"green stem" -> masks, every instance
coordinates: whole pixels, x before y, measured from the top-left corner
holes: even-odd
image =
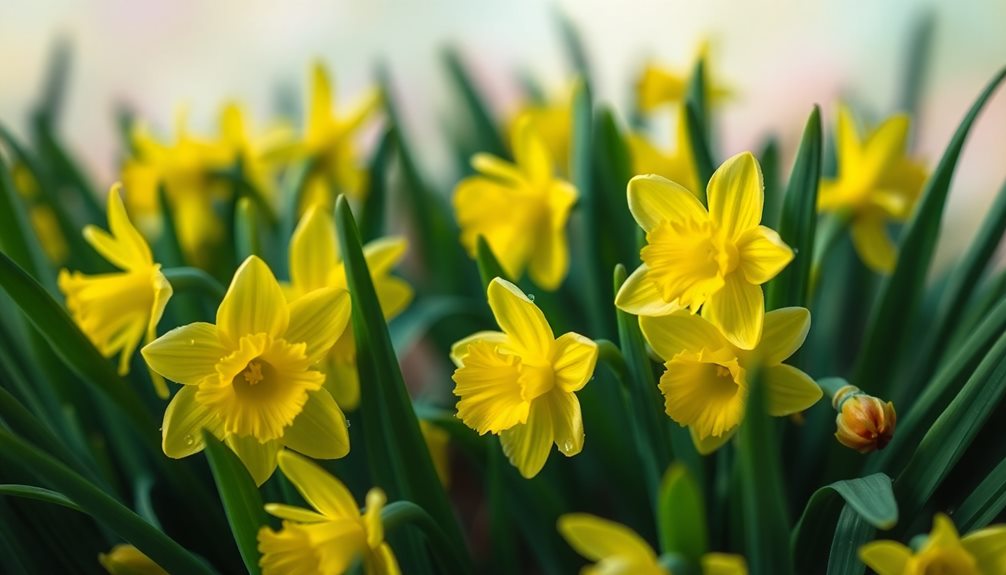
[[[404,525],[413,524],[422,531],[447,573],[467,573],[466,561],[451,544],[446,535],[440,527],[423,508],[409,501],[398,501],[389,504],[382,509],[381,518],[385,531],[390,532]]]
[[[162,270],[162,272],[171,284],[173,289],[181,291],[190,290],[198,291],[217,302],[223,299],[227,289],[206,272],[198,268],[190,267],[176,267]]]
[[[598,345],[599,360],[603,362],[609,367],[619,380],[619,383],[625,388],[630,377],[629,368],[620,350],[613,342],[603,339],[599,339],[594,341]],[[630,394],[632,390],[626,389]]]
[[[811,271],[808,302],[813,300],[817,285],[821,266],[837,244],[838,240],[850,225],[852,218],[851,212],[843,211],[826,218],[822,224],[817,229],[817,236],[815,240]]]

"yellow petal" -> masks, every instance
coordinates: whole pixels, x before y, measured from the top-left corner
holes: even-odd
[[[664,361],[668,361],[682,351],[687,350],[697,351],[704,350],[713,351],[727,347],[727,343],[717,328],[707,320],[683,310],[680,310],[672,314],[660,317],[639,317],[639,325],[647,342]]]
[[[910,120],[906,114],[897,114],[888,118],[872,132],[863,144],[863,151],[862,164],[856,167],[867,181],[876,181],[895,167],[907,148],[907,142]]]
[[[761,221],[764,197],[764,187],[761,169],[755,157],[749,152],[744,152],[728,159],[714,172],[707,187],[707,191],[710,217],[715,224],[728,238],[737,239],[744,232],[757,226]]]
[[[743,233],[737,243],[738,255],[740,260],[739,267],[747,282],[758,285],[763,284],[773,278],[788,265],[794,256],[793,251],[782,240],[778,233],[764,226],[756,226]]]
[[[316,363],[329,351],[346,329],[350,314],[350,298],[347,291],[339,288],[323,288],[311,292],[294,300],[289,306],[289,324],[283,338],[290,343],[306,343],[305,353],[310,363]]]
[[[657,227],[663,222],[675,223],[692,221],[697,222],[707,221],[709,217],[704,206],[699,202],[695,195],[680,185],[663,177],[651,174],[649,175],[637,175],[631,179],[627,187],[627,193],[629,209],[639,226],[645,231],[649,232]]]
[[[336,232],[333,218],[329,212],[314,204],[307,211],[301,219],[291,239],[290,248],[290,278],[293,286],[300,295],[329,285],[328,280],[331,270],[336,266],[340,259],[335,237]]]
[[[980,571],[984,573],[1006,573],[1006,525],[994,525],[971,533],[962,538],[962,545],[974,558]]]
[[[553,423],[550,411],[544,402],[534,402],[531,407],[526,423],[517,425],[501,432],[500,437],[502,447],[511,464],[515,466],[523,477],[529,479],[537,475],[544,465],[554,442]]]
[[[325,387],[332,395],[341,409],[345,412],[353,411],[359,406],[360,398],[360,387],[355,355],[349,358],[338,357],[334,354],[330,354],[323,363],[323,370],[326,375]]]
[[[528,271],[530,277],[534,283],[546,290],[551,291],[557,290],[568,273],[569,265],[569,253],[564,229],[557,229],[543,235],[532,253]]]
[[[911,551],[908,547],[893,541],[885,540],[868,543],[859,549],[859,556],[862,561],[879,575],[904,575],[906,566],[912,555]]]
[[[244,437],[235,435],[229,435],[223,440],[230,447],[246,467],[256,484],[260,486],[270,478],[277,466],[277,455],[282,447],[281,440],[272,440],[261,444],[255,437],[249,436]]]
[[[264,506],[266,512],[278,518],[303,523],[317,523],[327,521],[326,517],[316,512],[298,507],[284,504],[272,503],[268,503]]]
[[[201,451],[204,447],[202,430],[206,429],[219,437],[222,425],[215,413],[196,400],[196,388],[192,386],[184,386],[174,397],[166,409],[162,425],[162,449],[168,457],[180,459]]]
[[[862,260],[867,266],[876,272],[884,274],[888,274],[893,271],[897,256],[895,246],[887,234],[886,223],[882,217],[872,214],[867,214],[859,217],[854,220],[851,227],[851,235],[854,247]]]
[[[774,365],[763,369],[762,376],[768,392],[767,409],[771,416],[784,416],[803,411],[814,405],[822,396],[822,391],[812,378],[802,371],[789,365]]]
[[[592,561],[599,561],[609,558],[624,558],[627,562],[656,563],[655,553],[643,538],[626,526],[589,514],[575,513],[562,515],[559,519],[557,526],[560,533],[578,553]]]
[[[739,274],[735,273],[727,277],[723,287],[711,295],[702,308],[702,316],[718,327],[726,339],[739,348],[749,350],[755,348],[762,336],[764,316],[764,296],[761,287],[747,282]]]
[[[289,318],[289,310],[284,296],[272,272],[264,261],[256,256],[249,256],[236,272],[229,288],[217,312],[217,328],[222,340],[234,347],[242,336],[265,333],[275,338],[281,337],[287,329]]]
[[[348,489],[336,478],[308,459],[288,451],[284,451],[279,454],[279,465],[285,476],[312,507],[329,519],[358,519],[360,515],[358,507]]]
[[[215,373],[215,366],[220,359],[231,352],[221,344],[217,334],[217,329],[212,323],[196,322],[171,330],[142,348],[141,353],[151,369],[170,380],[187,385],[197,384],[200,380]]]
[[[664,301],[654,282],[647,278],[648,269],[646,265],[642,263],[624,282],[616,295],[615,303],[618,308],[628,313],[639,316],[660,316],[669,314],[682,308],[677,301],[668,302]]]
[[[524,181],[524,177],[515,165],[494,155],[485,153],[478,153],[473,156],[471,160],[472,167],[478,172],[484,175],[500,180],[500,182],[512,185],[519,185]]]
[[[464,356],[468,353],[468,349],[471,344],[478,341],[484,341],[494,346],[504,345],[507,341],[507,335],[501,332],[495,331],[481,331],[455,342],[452,346],[450,356],[455,366],[460,367],[463,363]]]
[[[372,276],[376,277],[387,273],[402,260],[408,247],[408,241],[403,237],[391,236],[393,237],[383,237],[369,242],[362,248],[366,262]]]
[[[737,427],[719,436],[715,436],[711,435],[704,438],[701,438],[695,429],[690,427],[689,430],[694,445],[697,451],[702,455],[708,455],[716,451],[732,438],[736,432]]]
[[[341,125],[344,135],[348,135],[359,129],[372,114],[379,110],[383,102],[383,97],[381,92],[376,89],[370,89],[354,106],[342,119]]]
[[[374,278],[374,286],[380,307],[385,318],[388,319],[394,318],[406,308],[412,300],[414,293],[412,287],[405,281],[399,278],[388,275]]]
[[[581,452],[583,447],[585,437],[580,404],[575,394],[555,389],[536,399],[536,402],[545,402],[553,425],[553,440],[557,448],[567,457],[571,457]]]
[[[165,276],[159,271],[159,267],[155,267],[152,275],[152,279],[154,291],[154,296],[147,327],[146,340],[148,343],[156,337],[156,328],[159,322],[162,317],[167,304],[173,293],[173,288]]]
[[[110,231],[117,244],[119,258],[126,264],[122,269],[132,269],[152,265],[153,261],[150,249],[144,238],[132,224],[128,217],[120,195],[121,184],[117,184],[111,188],[108,199],[108,222]],[[109,261],[116,262],[106,256]]]
[[[960,540],[959,535],[951,519],[946,515],[942,513],[935,513],[933,520],[933,526],[926,545],[938,548],[947,547],[955,547],[959,546]]]
[[[366,528],[368,545],[372,548],[378,547],[384,541],[384,531],[380,516],[387,499],[385,493],[379,488],[371,488],[366,495],[366,509],[364,515],[364,523]]]
[[[839,172],[841,176],[848,177],[847,173],[851,167],[859,165],[862,160],[862,147],[855,121],[850,109],[845,105],[839,105],[836,130],[837,154],[839,162]]]
[[[502,331],[509,336],[510,344],[519,349],[523,358],[532,357],[546,359],[554,341],[553,333],[542,312],[518,287],[507,281],[497,277],[491,281],[487,291],[489,305]]]
[[[701,558],[702,571],[702,575],[748,575],[746,563],[743,557],[739,555],[720,553],[708,553]]]
[[[311,392],[301,412],[286,430],[283,440],[286,446],[300,453],[316,459],[335,459],[343,457],[349,453],[350,445],[347,421],[342,411],[328,391],[323,389]]]
[[[598,346],[593,340],[573,332],[569,332],[559,337],[555,342],[553,365],[555,384],[561,390],[571,393],[582,389],[594,374],[598,353]]]
[[[401,571],[391,548],[387,543],[383,543],[371,556],[371,560],[374,564],[369,571],[365,568],[365,575],[401,575]]]
[[[518,167],[532,183],[539,185],[545,185],[553,176],[552,160],[544,141],[538,133],[530,117],[525,117],[517,120],[512,135],[512,146],[515,160]]]
[[[801,347],[805,340],[811,324],[811,316],[808,309],[800,307],[789,307],[774,310],[765,314],[763,334],[760,342],[755,350],[761,362],[766,365],[774,365],[786,360]]]
[[[463,179],[457,186],[452,200],[457,221],[461,230],[461,243],[473,258],[476,254],[477,237],[483,236],[509,277],[520,277],[534,247],[534,235],[528,232],[539,212],[524,196],[520,187],[511,187],[480,175]]]
[[[480,433],[497,433],[527,421],[530,405],[520,380],[520,361],[516,356],[500,353],[496,347],[485,341],[476,341],[468,344],[468,351],[462,358],[462,364],[451,377],[455,383],[454,395],[458,397],[457,415],[466,425]]]
[[[315,137],[327,130],[331,121],[332,91],[328,75],[321,62],[314,62],[311,72],[311,87],[307,120],[307,132],[309,138]]]

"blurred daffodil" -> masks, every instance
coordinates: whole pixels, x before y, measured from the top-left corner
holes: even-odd
[[[665,315],[681,308],[697,311],[722,331],[727,340],[741,349],[752,349],[761,339],[764,314],[764,297],[761,285],[776,276],[793,258],[793,253],[775,231],[760,225],[764,198],[762,172],[754,156],[746,152],[728,159],[713,174],[707,187],[709,209],[702,205],[693,193],[679,184],[658,176],[646,175],[633,177],[628,186],[628,202],[631,213],[646,235],[647,244],[641,251],[642,265],[630,275],[617,294],[616,305],[623,310],[639,316]]]
[[[636,85],[636,104],[640,112],[648,114],[665,105],[684,101],[691,80],[691,72],[685,73],[649,62],[645,66]],[[730,96],[731,90],[718,82],[711,70],[709,52],[709,42],[704,41],[700,44],[696,60],[704,63],[707,89],[706,100],[713,104],[721,102]]]
[[[596,564],[582,568],[581,575],[672,575],[669,569],[662,565],[655,552],[643,538],[626,526],[589,514],[575,513],[561,516],[558,521],[558,531],[578,553]],[[709,553],[701,558],[702,575],[747,575],[746,563],[741,556],[719,553]]]
[[[321,289],[335,288],[347,289],[346,271],[336,239],[336,227],[330,211],[319,206],[312,206],[301,219],[293,235],[290,246],[290,283],[289,296],[297,298]],[[397,237],[386,237],[368,243],[363,250],[380,305],[386,319],[391,319],[403,311],[412,300],[413,291],[407,282],[389,273],[402,259],[407,248],[406,239]],[[326,375],[325,384],[343,410],[355,410],[359,403],[360,387],[356,363],[356,344],[351,326],[347,324],[330,350],[318,366]]]
[[[535,132],[539,135],[547,150],[558,174],[569,174],[570,149],[572,134],[572,90],[567,90],[565,94],[561,97],[543,102],[528,102],[519,108],[509,123],[509,133],[514,134],[520,124],[525,121],[532,125]],[[515,142],[515,137],[510,139]]]
[[[202,429],[206,429],[226,443],[245,464],[258,485],[263,483],[275,470],[278,452],[285,446],[319,459],[340,458],[348,453],[349,441],[345,416],[328,391],[323,388],[324,374],[316,369],[345,328],[349,315],[349,297],[345,289],[321,288],[288,304],[269,267],[253,255],[240,266],[217,312],[216,324],[197,322],[171,330],[143,348],[142,354],[153,371],[183,386],[170,403],[164,415],[162,447],[167,456],[180,459],[203,450]]]
[[[453,376],[459,418],[469,427],[481,434],[499,434],[504,453],[525,478],[534,477],[543,467],[554,443],[565,456],[570,457],[582,451],[584,434],[579,401],[575,394],[592,378],[598,354],[597,344],[585,337],[570,331],[556,339],[541,310],[516,285],[496,277],[487,288],[489,305],[502,331],[479,332],[454,344],[450,355],[457,366]]]
[[[169,575],[166,571],[132,545],[120,544],[112,548],[107,554],[99,554],[99,562],[110,575]]]
[[[851,235],[856,252],[867,266],[880,273],[889,273],[893,270],[897,256],[895,247],[887,232],[887,223],[907,220],[912,212],[927,176],[926,169],[922,164],[907,157],[908,134],[911,120],[905,115],[896,115],[887,119],[862,139],[859,134],[852,113],[842,105],[839,109],[836,139],[838,166],[837,178],[822,180],[818,205],[820,212],[835,212],[851,219]]]
[[[320,62],[315,62],[311,71],[311,84],[301,154],[314,163],[301,198],[301,209],[305,210],[312,205],[321,205],[331,210],[339,193],[357,200],[363,199],[367,190],[367,172],[360,159],[355,137],[360,129],[379,107],[382,99],[378,90],[370,91],[359,104],[344,115],[337,114],[332,108],[333,92],[332,84],[324,67]]]
[[[220,125],[221,144],[231,156],[230,165],[240,168],[240,177],[250,184],[253,193],[257,194],[275,209],[278,205],[277,189],[273,184],[276,171],[279,169],[281,161],[287,159],[293,142],[293,130],[285,124],[278,124],[260,134],[252,131],[248,117],[244,108],[236,102],[230,102],[224,106],[219,119]]]
[[[703,454],[711,453],[728,441],[737,430],[744,416],[749,387],[748,375],[752,369],[758,369],[767,392],[767,409],[772,416],[783,416],[800,412],[815,404],[824,392],[807,374],[796,368],[782,363],[801,347],[810,328],[810,314],[805,308],[794,307],[775,310],[765,314],[763,335],[754,350],[741,349],[728,340],[714,325],[703,318],[683,311],[660,317],[640,317],[640,326],[647,342],[665,363],[665,370],[658,385],[665,399],[665,411],[674,421],[689,428],[695,447]]]
[[[58,277],[58,285],[66,300],[66,306],[76,323],[88,338],[105,357],[119,356],[119,374],[128,374],[130,360],[141,340],[152,341],[155,335],[156,327],[172,294],[172,287],[161,271],[161,266],[154,262],[150,248],[142,236],[130,221],[119,193],[120,186],[115,185],[108,195],[107,216],[110,234],[94,226],[85,226],[83,233],[85,240],[105,259],[121,271],[94,275],[87,275],[62,269]],[[156,390],[163,399],[169,393],[162,379],[154,378]]]
[[[689,191],[699,192],[699,179],[686,120],[684,108],[679,108],[675,125],[675,139],[673,149],[669,152],[658,149],[642,134],[631,134],[628,140],[632,157],[633,174],[654,174],[678,183]]]
[[[472,165],[480,174],[462,180],[455,189],[453,201],[457,219],[461,229],[461,242],[471,255],[475,256],[478,236],[483,235],[509,277],[520,278],[526,266],[532,280],[544,289],[554,290],[561,284],[569,269],[569,256],[565,230],[570,211],[577,198],[577,190],[568,182],[554,177],[553,160],[544,141],[529,118],[525,118],[514,127],[512,143],[515,165],[490,154],[476,154],[472,159]]]
[[[15,188],[24,200],[28,209],[28,214],[31,225],[45,254],[51,262],[57,265],[64,263],[69,256],[69,248],[54,210],[42,200],[38,182],[32,172],[22,163],[18,162],[11,167],[11,176]]]
[[[1006,525],[996,525],[973,532],[961,538],[952,522],[946,515],[938,514],[934,517],[932,530],[923,544],[915,551],[899,542],[887,540],[871,542],[860,548],[860,559],[879,575],[928,575],[937,574],[960,575],[988,575],[1006,573]]]
[[[264,575],[314,574],[321,575],[340,575],[349,571],[356,561],[362,560],[364,574],[369,575],[398,575],[400,570],[390,546],[385,542],[381,511],[386,501],[384,492],[378,488],[371,489],[366,496],[366,510],[361,514],[350,492],[340,481],[306,458],[285,451],[279,454],[279,467],[312,509],[305,509],[278,503],[267,504],[265,508],[267,512],[283,520],[282,527],[278,532],[263,526],[258,534],[259,550],[262,555],[260,563]]]

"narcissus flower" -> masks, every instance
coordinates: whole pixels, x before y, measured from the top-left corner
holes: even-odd
[[[115,546],[106,554],[100,554],[98,559],[103,568],[111,575],[169,575],[166,571],[132,545],[121,544]]]
[[[240,165],[241,176],[253,186],[253,192],[259,194],[276,208],[278,203],[275,186],[273,185],[275,173],[281,163],[291,152],[293,141],[293,130],[285,124],[278,124],[260,134],[252,131],[245,109],[236,102],[230,102],[224,106],[220,116],[221,145],[231,154],[231,165]]]
[[[938,514],[934,517],[933,528],[924,544],[916,551],[896,541],[885,540],[871,542],[860,548],[860,559],[879,575],[929,575],[936,574],[969,575],[986,575],[1006,573],[1006,525],[996,525],[973,532],[961,538],[951,520],[943,514]]]
[[[683,101],[687,92],[690,80],[690,72],[683,73],[649,62],[644,68],[636,85],[637,106],[640,112],[646,114],[652,112],[663,105]],[[702,60],[706,65],[705,72],[707,88],[706,99],[711,103],[718,103],[730,96],[730,90],[717,82],[710,69],[709,46],[708,42],[702,42],[699,47],[696,61]]]
[[[836,139],[838,166],[838,178],[822,180],[818,205],[821,212],[838,212],[844,217],[851,217],[851,234],[854,247],[865,264],[876,272],[891,273],[896,261],[896,249],[887,232],[887,222],[907,220],[912,212],[927,176],[926,170],[922,164],[907,157],[908,136],[910,121],[907,115],[899,114],[887,119],[864,138],[860,138],[853,116],[847,107],[839,107]]]
[[[655,552],[643,538],[626,526],[588,514],[577,513],[562,515],[558,521],[558,531],[576,551],[596,564],[583,568],[581,575],[671,575],[670,571],[661,564]],[[702,557],[701,564],[703,575],[747,575],[746,561],[740,556],[720,553],[710,553]]]
[[[837,429],[835,435],[841,444],[865,454],[877,450],[884,449],[894,436],[897,418],[893,402],[886,402],[862,392],[856,386],[846,385],[836,392],[832,404],[839,413],[836,419]]]
[[[565,174],[569,173],[570,144],[572,136],[572,101],[571,90],[567,90],[566,94],[556,99],[538,103],[529,103],[520,107],[509,123],[509,131],[512,135],[522,121],[528,121],[545,145],[558,173]]]
[[[396,575],[401,572],[390,546],[385,542],[381,511],[386,501],[385,493],[378,488],[371,489],[366,496],[366,508],[362,516],[349,490],[339,481],[306,458],[285,451],[279,454],[279,465],[283,473],[313,509],[306,509],[277,503],[267,504],[265,508],[267,512],[283,520],[282,530],[276,531],[264,526],[258,533],[259,550],[262,554],[260,561],[263,575],[311,574],[324,575],[340,575],[348,571],[356,561],[362,560],[365,575]]]
[[[767,409],[772,416],[783,416],[800,412],[815,404],[822,395],[822,391],[810,377],[799,369],[782,363],[800,348],[810,328],[810,313],[804,308],[793,307],[775,310],[765,314],[763,335],[754,350],[744,350],[731,343],[714,325],[703,318],[681,311],[663,317],[640,317],[640,325],[647,342],[665,363],[665,371],[658,386],[665,399],[665,411],[674,421],[689,428],[695,446],[703,455],[715,451],[735,434],[744,416],[749,387],[748,376],[752,369],[758,369],[767,393]]]
[[[527,266],[532,280],[542,288],[553,290],[559,286],[568,272],[569,256],[565,229],[570,210],[578,197],[574,185],[553,176],[553,160],[543,139],[527,117],[514,128],[512,144],[516,165],[489,154],[477,154],[472,159],[472,165],[481,174],[463,179],[455,189],[453,201],[457,219],[461,229],[461,242],[471,255],[475,255],[478,236],[483,235],[509,277],[519,278]]]
[[[141,340],[152,341],[155,335],[156,327],[172,294],[172,287],[161,271],[161,266],[154,262],[150,248],[142,236],[130,221],[119,193],[120,185],[115,185],[108,195],[107,216],[110,234],[94,226],[85,226],[83,233],[85,240],[105,259],[122,271],[102,274],[89,275],[61,270],[58,277],[58,286],[66,298],[66,305],[75,322],[94,345],[105,357],[119,356],[118,372],[123,375],[128,374],[130,360]],[[161,379],[153,378],[159,396],[166,398],[169,392]]]
[[[297,298],[321,289],[332,288],[347,289],[347,281],[345,268],[336,239],[336,229],[330,210],[312,205],[301,219],[292,237],[290,248],[290,273],[291,281],[288,297]],[[386,319],[396,317],[412,301],[413,291],[407,282],[389,273],[402,260],[408,244],[404,238],[388,237],[369,242],[363,249],[380,305]],[[360,387],[356,364],[356,347],[352,327],[347,324],[334,345],[318,366],[326,375],[326,387],[344,410],[353,410],[359,405]]]
[[[316,369],[345,328],[349,315],[349,297],[345,289],[321,288],[288,304],[269,267],[253,255],[240,266],[217,312],[216,324],[198,322],[173,329],[143,348],[142,354],[152,370],[183,386],[170,403],[164,415],[162,449],[170,458],[183,458],[203,450],[202,429],[206,429],[226,443],[238,455],[258,484],[264,483],[275,470],[278,453],[285,445],[313,458],[326,459],[344,457],[350,448],[345,416],[328,391],[323,388],[324,374]]]
[[[367,188],[367,172],[361,161],[355,137],[360,129],[381,104],[382,98],[377,90],[370,91],[356,106],[344,115],[337,114],[332,107],[334,89],[324,66],[317,61],[311,69],[311,85],[306,113],[304,138],[301,148],[301,155],[313,159],[312,172],[301,197],[301,208],[305,209],[317,203],[331,210],[337,196],[343,194],[350,198],[361,200],[365,196]]]
[[[689,191],[699,192],[699,180],[683,106],[678,110],[675,128],[675,139],[673,148],[669,153],[659,149],[641,134],[631,134],[628,140],[632,157],[633,174],[654,174],[678,183]]]
[[[504,453],[525,478],[533,477],[542,469],[554,443],[565,456],[570,457],[582,451],[584,436],[580,405],[575,393],[584,387],[593,374],[598,354],[597,344],[585,337],[570,331],[556,339],[541,310],[516,286],[500,278],[494,278],[488,287],[488,302],[502,332],[479,332],[454,344],[450,355],[457,366],[453,376],[459,418],[469,427],[481,434],[499,434]]]
[[[697,311],[719,328],[731,343],[742,349],[752,349],[761,338],[764,313],[764,297],[761,285],[776,276],[793,258],[793,253],[775,231],[760,225],[764,197],[762,173],[755,157],[746,152],[728,159],[713,174],[707,187],[708,211],[694,194],[679,184],[658,176],[646,175],[633,177],[628,186],[628,202],[631,213],[646,235],[647,244],[641,251],[642,265],[630,275],[616,296],[616,305],[624,311],[641,316],[665,315],[681,308]]]

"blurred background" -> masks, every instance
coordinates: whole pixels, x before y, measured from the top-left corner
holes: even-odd
[[[197,1],[55,0],[0,4],[0,121],[22,133],[43,81],[48,58],[58,38],[70,43],[74,54],[68,97],[59,129],[101,188],[117,179],[120,145],[114,110],[125,104],[161,134],[169,132],[178,106],[187,106],[194,131],[215,131],[216,116],[224,100],[242,99],[262,127],[287,102],[300,103],[310,61],[320,57],[335,76],[337,101],[350,105],[372,85],[375,67],[382,62],[390,69],[404,106],[405,118],[427,170],[446,191],[453,185],[452,160],[444,127],[451,124],[453,100],[441,54],[446,46],[457,47],[498,114],[505,115],[518,103],[521,73],[533,76],[548,90],[560,94],[569,80],[557,18],[564,13],[584,36],[595,77],[597,96],[625,111],[639,70],[647,58],[688,71],[701,40],[710,40],[713,72],[736,96],[719,111],[720,147],[724,155],[759,146],[770,133],[779,137],[787,170],[802,126],[813,103],[820,103],[830,124],[839,98],[856,103],[865,118],[889,113],[896,105],[912,31],[927,12],[935,23],[917,138],[917,154],[935,163],[970,102],[994,72],[1006,62],[1006,2],[981,0],[935,1],[885,0],[803,1],[799,0],[691,1],[512,0],[395,2],[385,0],[319,2]],[[944,235],[939,258],[943,263],[967,243],[975,225],[1006,176],[1006,97],[999,94],[978,123],[960,165],[945,224],[953,233]]]

